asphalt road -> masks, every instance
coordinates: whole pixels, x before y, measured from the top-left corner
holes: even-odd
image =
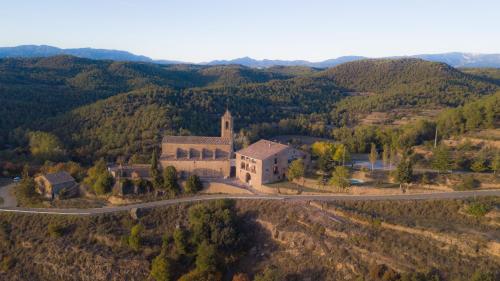
[[[75,215],[94,215],[124,211],[128,211],[134,208],[152,208],[182,203],[195,202],[222,199],[257,200],[273,200],[296,201],[307,201],[311,200],[322,201],[355,200],[427,200],[450,199],[457,199],[484,196],[500,196],[500,190],[480,190],[476,191],[462,191],[418,194],[382,195],[200,195],[196,196],[142,203],[134,204],[123,206],[88,209],[62,209],[48,208],[44,209],[40,208],[0,207],[0,212],[28,213],[33,214]]]

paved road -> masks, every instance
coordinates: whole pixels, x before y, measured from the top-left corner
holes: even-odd
[[[123,211],[127,211],[133,208],[152,208],[182,203],[204,201],[220,199],[260,200],[273,200],[296,201],[312,200],[325,201],[352,200],[424,200],[447,199],[455,199],[484,196],[500,196],[500,190],[481,190],[477,191],[445,192],[437,193],[415,194],[385,195],[204,195],[151,202],[128,205],[124,206],[97,208],[93,209],[44,209],[12,207],[9,208],[5,207],[0,208],[0,212],[11,212],[20,213],[43,214],[76,215],[92,215],[117,212]]]

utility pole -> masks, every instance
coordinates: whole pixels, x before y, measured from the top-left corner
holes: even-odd
[[[438,147],[437,146],[438,129],[438,127],[436,123],[435,133],[434,148]]]

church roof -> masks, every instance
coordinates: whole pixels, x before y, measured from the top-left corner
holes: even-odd
[[[231,139],[229,138],[214,137],[200,136],[164,136],[162,143],[183,144],[203,144],[224,145],[230,145],[231,143]]]
[[[284,150],[289,148],[289,146],[275,142],[270,141],[261,139],[257,142],[252,144],[245,148],[238,151],[237,153],[251,158],[263,160],[276,154]]]

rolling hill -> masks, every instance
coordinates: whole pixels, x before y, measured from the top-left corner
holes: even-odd
[[[4,139],[9,135],[20,136],[24,130],[42,130],[52,132],[61,139],[73,156],[80,158],[113,157],[123,154],[146,153],[156,145],[163,133],[214,135],[218,133],[218,117],[229,106],[236,119],[237,129],[243,129],[238,136],[252,139],[284,133],[296,133],[327,136],[333,127],[356,124],[361,115],[374,111],[384,111],[400,108],[456,107],[476,98],[496,91],[499,87],[484,77],[464,73],[445,64],[429,62],[417,59],[399,59],[365,60],[347,63],[322,71],[305,67],[276,67],[257,69],[235,65],[223,66],[173,65],[169,66],[146,63],[99,61],[64,56],[48,58],[0,60],[0,86],[3,118],[0,124]],[[14,137],[4,142],[16,143],[18,138]],[[13,134],[13,130],[18,127],[22,128]],[[358,95],[361,91],[369,94]]]
[[[0,114],[5,117],[0,120],[0,144],[2,138],[6,138],[9,132],[17,127],[30,124],[35,121],[58,115],[74,108],[87,104],[118,94],[150,86],[157,86],[166,88],[179,89],[208,86],[234,86],[246,83],[264,82],[274,79],[287,79],[295,76],[291,74],[261,70],[240,66],[204,66],[182,65],[162,65],[139,62],[122,62],[84,59],[71,56],[57,56],[45,58],[0,59],[0,103],[4,106],[0,107]]]

